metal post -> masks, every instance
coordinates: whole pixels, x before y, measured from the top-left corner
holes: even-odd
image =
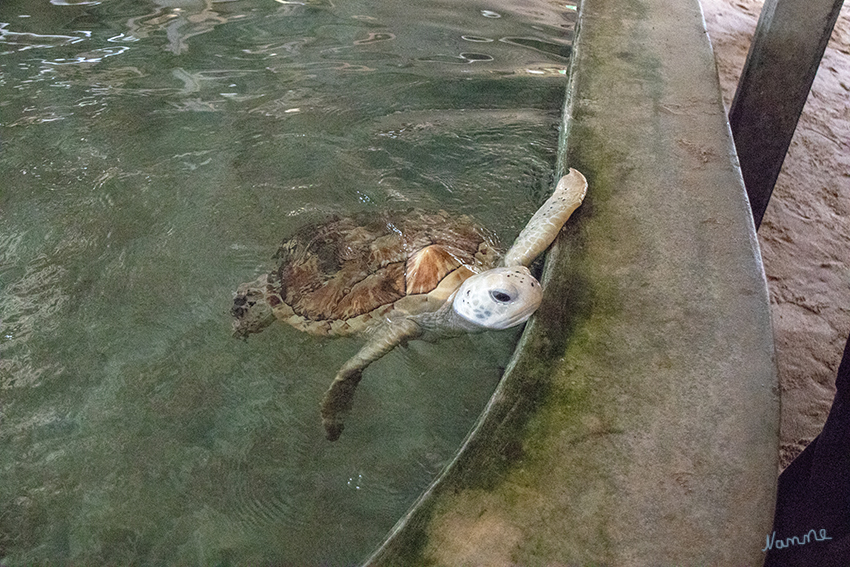
[[[765,0],[750,49],[729,114],[729,120],[753,214],[756,227],[760,224],[821,59],[842,6],[844,0]]]

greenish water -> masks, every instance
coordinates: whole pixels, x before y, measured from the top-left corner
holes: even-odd
[[[0,557],[4,565],[349,565],[365,557],[451,457],[486,402],[513,348],[517,331],[470,336],[397,350],[368,369],[340,442],[324,441],[317,403],[337,369],[362,343],[357,339],[316,339],[279,324],[245,342],[231,338],[229,309],[236,286],[269,269],[279,241],[300,226],[335,213],[417,207],[472,214],[508,245],[536,208],[552,179],[574,11],[549,0],[477,2],[434,0],[419,3],[256,0],[50,1],[1,0],[0,15]]]

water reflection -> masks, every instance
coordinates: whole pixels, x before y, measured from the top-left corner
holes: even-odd
[[[102,3],[98,0],[50,0],[50,4],[57,6],[79,6],[96,5]]]
[[[370,551],[448,460],[486,402],[510,353],[516,335],[494,333],[394,351],[362,384],[351,427],[339,445],[325,444],[315,405],[335,372],[361,345],[355,340],[322,341],[279,326],[245,343],[230,339],[229,307],[236,284],[268,270],[281,239],[299,227],[334,214],[412,207],[471,215],[509,244],[536,208],[551,181],[568,43],[575,15],[543,0],[528,3],[427,1],[417,4],[263,0],[166,2],[2,0],[0,9],[0,275],[0,564],[344,565],[354,563]]]
[[[153,0],[154,10],[146,14],[131,18],[127,22],[128,33],[121,36],[122,41],[139,41],[164,30],[168,41],[167,50],[178,55],[189,50],[188,39],[212,31],[216,25],[227,23],[228,19],[217,12],[213,6],[232,2],[234,0]],[[246,17],[242,14],[230,14],[233,19]]]
[[[65,45],[69,45],[83,41],[89,36],[86,33],[79,36],[57,35],[39,34],[24,32],[14,32],[9,29],[11,23],[5,22],[0,22],[0,44],[6,45],[13,50],[20,51],[37,48],[47,48]]]
[[[106,48],[101,48],[77,54],[72,58],[60,58],[49,60],[42,60],[45,65],[63,65],[89,63],[98,63],[108,57],[121,54],[128,50],[128,47],[110,47]]]

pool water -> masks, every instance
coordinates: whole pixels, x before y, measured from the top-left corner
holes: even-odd
[[[557,2],[429,0],[418,3],[314,0],[49,0],[0,2],[0,559],[3,565],[350,565],[367,556],[452,456],[490,396],[514,347],[517,329],[399,348],[367,369],[341,440],[325,441],[317,405],[335,372],[362,345],[362,338],[313,338],[279,323],[243,342],[231,337],[229,308],[237,285],[271,269],[280,240],[303,225],[337,214],[415,207],[471,214],[508,246],[544,197],[552,182],[575,8]]]

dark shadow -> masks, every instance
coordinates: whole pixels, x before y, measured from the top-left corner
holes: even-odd
[[[779,481],[773,533],[767,536],[765,567],[792,567],[796,566],[845,567],[850,564],[850,338],[848,338],[836,379],[836,393],[832,407],[823,430],[787,468],[780,476]]]

